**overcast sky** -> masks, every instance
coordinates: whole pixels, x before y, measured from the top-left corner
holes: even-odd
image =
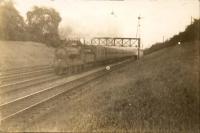
[[[15,5],[22,15],[25,16],[26,12],[31,9],[34,5],[41,6],[53,7],[61,14],[62,20],[60,27],[65,29],[65,32],[69,31],[69,26],[73,30],[71,36],[76,37],[91,37],[95,36],[128,37],[136,37],[137,25],[138,21],[137,18],[140,14],[142,16],[141,23],[140,33],[142,41],[143,47],[150,47],[153,43],[163,41],[163,35],[165,39],[169,38],[181,31],[183,31],[187,25],[191,23],[191,16],[195,18],[199,18],[199,0],[129,0],[119,1],[97,0],[14,0]]]

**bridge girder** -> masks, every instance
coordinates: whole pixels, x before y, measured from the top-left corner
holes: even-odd
[[[126,47],[124,46],[136,47],[140,47],[140,38],[121,38],[117,37],[115,38],[107,37],[94,37],[96,38],[92,38],[91,41],[91,45],[98,45],[113,46],[119,46]],[[136,45],[134,45],[137,40],[138,42],[138,44]]]

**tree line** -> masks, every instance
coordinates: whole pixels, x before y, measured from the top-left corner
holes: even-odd
[[[157,43],[153,45],[148,49],[145,50],[145,54],[151,53],[155,51],[159,50],[166,47],[172,46],[178,44],[178,42],[182,43],[195,41],[199,41],[200,39],[200,19],[194,19],[194,22],[186,27],[184,31],[179,33],[180,34],[175,35],[168,40],[167,40],[164,42]]]
[[[2,0],[4,1],[0,1],[0,40],[24,41],[32,41],[45,43],[51,46],[57,46],[60,40],[58,29],[59,23],[61,22],[61,18],[59,14],[56,10],[52,8],[42,7],[36,7],[38,6],[33,7],[30,11],[28,11],[26,15],[26,19],[23,18],[17,10],[12,2],[13,1],[6,1]]]

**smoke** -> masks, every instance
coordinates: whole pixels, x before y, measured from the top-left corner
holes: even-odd
[[[120,35],[121,31],[120,26],[116,23],[115,23],[108,19],[107,20],[93,21],[88,22],[84,22],[84,20],[81,22],[79,22],[68,19],[68,21],[65,21],[60,24],[59,29],[59,33],[62,39],[63,38],[84,38],[101,37],[117,37],[122,35]]]

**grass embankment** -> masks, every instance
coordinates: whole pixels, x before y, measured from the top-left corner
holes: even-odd
[[[53,48],[50,48],[48,47],[44,44],[31,42],[13,41],[0,41],[0,70],[5,69],[17,68],[29,66],[48,65],[52,63],[54,55],[54,51]]]
[[[200,62],[199,53],[199,42],[194,43],[187,43],[167,48],[148,55],[140,60],[118,70],[118,71],[111,73],[103,79],[102,83],[94,87],[99,91],[90,92],[85,96],[89,98],[86,105],[94,110],[93,119],[91,123],[92,128],[102,131],[126,131],[145,130],[147,131],[153,129],[153,131],[160,130],[196,130],[199,126],[199,118],[200,114],[199,105],[199,60]]]
[[[109,79],[106,81],[114,84],[118,84],[119,86],[110,87],[104,95],[105,103],[107,106],[103,111],[98,113],[97,116],[101,116],[97,126],[101,129],[120,129],[128,131],[128,130],[143,129],[157,129],[172,130],[176,129],[178,130],[185,129],[187,130],[198,129],[200,121],[199,115],[200,117],[199,88],[199,69],[200,71],[199,62],[200,61],[199,54],[199,42],[195,43],[186,43],[179,46],[178,45],[161,50],[145,57],[139,61],[134,63],[129,66],[125,67],[112,75],[113,80]]]
[[[155,132],[161,129],[164,131],[174,132],[174,130],[179,130],[178,132],[184,132],[180,130],[185,130],[185,132],[196,132],[194,130],[198,128],[200,111],[199,108],[199,42],[197,43],[186,43],[179,46],[177,45],[161,50],[146,56],[139,60],[117,70],[112,72],[88,85],[82,87],[81,95],[78,95],[71,99],[66,98],[66,101],[62,101],[60,106],[55,110],[41,118],[40,122],[30,125],[33,127],[28,129],[28,131],[59,131],[82,132],[101,131],[105,132],[112,131],[136,132],[149,131]]]

